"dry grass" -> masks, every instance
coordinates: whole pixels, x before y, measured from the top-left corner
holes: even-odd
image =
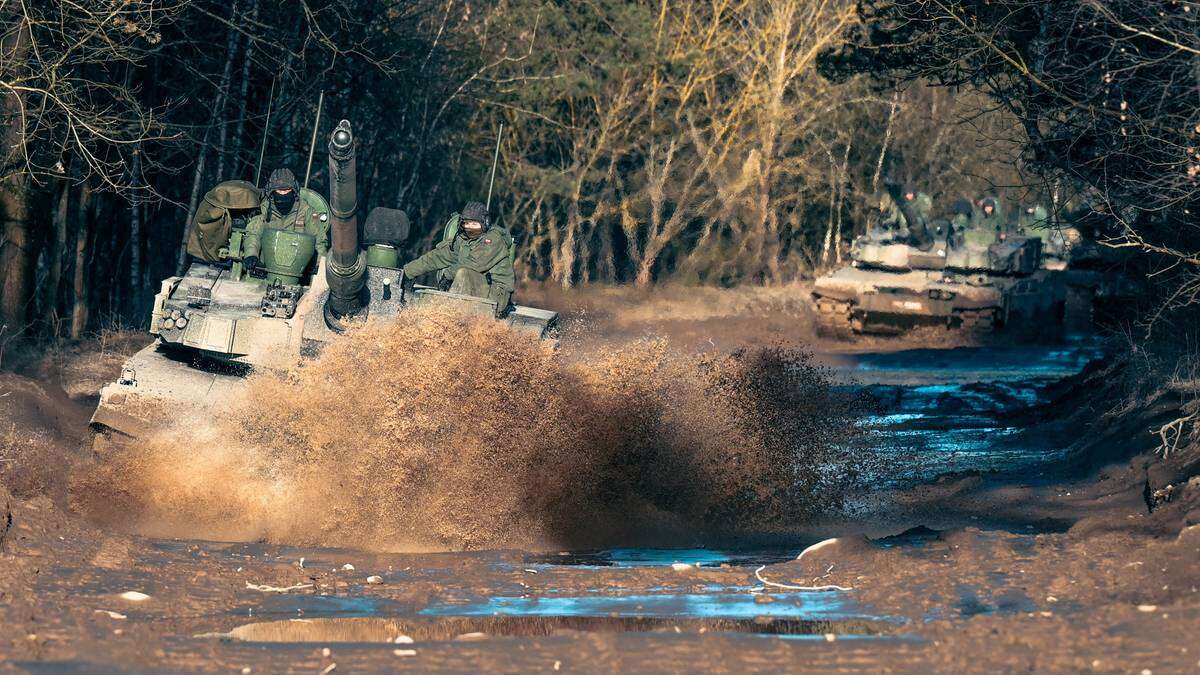
[[[39,374],[58,383],[71,398],[96,396],[104,385],[113,381],[119,376],[123,363],[134,353],[149,344],[153,337],[144,331],[125,328],[105,328],[79,341],[65,341],[51,344],[44,350],[37,367]]]
[[[590,319],[599,319],[614,327],[625,328],[675,321],[706,321],[716,319],[751,319],[773,314],[806,315],[812,286],[807,281],[775,286],[742,286],[730,288],[668,284],[646,289],[625,285],[615,286],[596,285],[564,291],[550,284],[535,285],[522,289],[520,301],[525,304],[551,307],[569,316],[583,313]]]

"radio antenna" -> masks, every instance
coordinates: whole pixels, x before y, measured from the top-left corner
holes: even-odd
[[[505,124],[501,121],[498,133],[495,147],[493,161],[486,200],[485,211],[490,212],[490,204],[492,196],[494,183],[498,161],[498,155]]]
[[[304,183],[302,188],[307,188],[310,179],[312,162],[314,153],[321,116],[324,92],[322,91],[319,96],[318,106],[309,148],[308,159]]]
[[[277,78],[273,76],[268,102],[268,107],[258,161],[256,166],[256,170],[254,184],[257,188],[261,177],[261,171],[265,154],[265,149],[269,134],[271,117],[273,106],[273,97]]]

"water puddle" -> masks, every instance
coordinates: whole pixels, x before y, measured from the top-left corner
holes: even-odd
[[[708,593],[516,597],[499,596],[475,600],[437,602],[420,611],[421,616],[570,616],[658,618],[692,618],[749,619],[768,617],[815,621],[839,621],[850,620],[889,621],[893,619],[868,614],[857,607],[842,594],[833,592],[798,592],[763,594],[716,592]]]
[[[611,633],[630,632],[698,635],[708,633],[744,633],[768,636],[802,637],[835,634],[839,636],[872,637],[878,635],[881,626],[868,622],[827,622],[773,617],[709,619],[693,619],[645,617],[571,616],[500,616],[496,617],[453,617],[433,619],[355,618],[297,619],[244,624],[224,633],[204,636],[240,641],[271,643],[395,643],[398,637],[402,643],[440,641],[471,641],[497,637],[534,637],[581,633]]]
[[[1048,446],[1043,439],[1028,439],[1012,421],[1014,412],[1046,402],[1048,386],[1078,372],[1103,354],[1099,342],[1082,340],[1055,350],[1042,347],[987,347],[944,350],[912,350],[892,353],[852,355],[834,371],[847,386],[863,392],[876,404],[876,411],[858,422],[863,434],[855,443],[867,447],[882,460],[877,470],[862,476],[863,482],[874,487],[904,487],[929,481],[939,476],[977,472],[1001,472],[1024,475],[1063,459],[1064,450]]]
[[[1001,347],[963,347],[951,349],[918,349],[890,352],[840,355],[840,362],[833,366],[834,375],[840,382],[910,386],[977,383],[982,382],[1008,382],[1033,379],[1052,380],[1076,374],[1091,361],[1103,356],[1103,345],[1093,337],[1081,337],[1054,348],[1032,345]]]
[[[784,562],[794,558],[798,549],[793,548],[783,549],[737,550],[655,548],[629,548],[584,552],[568,552],[527,556],[524,561],[530,565],[562,565],[569,566],[630,568],[637,567],[664,567],[679,563],[703,567],[738,566],[754,566]]]

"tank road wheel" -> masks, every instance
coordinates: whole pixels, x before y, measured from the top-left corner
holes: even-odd
[[[983,337],[991,335],[995,329],[995,310],[987,309],[985,310],[966,310],[956,313],[960,320],[959,329],[966,334],[977,337]]]
[[[851,319],[851,306],[849,302],[841,302],[826,298],[818,298],[816,304],[816,331],[818,336],[847,340],[851,339],[853,335]]]

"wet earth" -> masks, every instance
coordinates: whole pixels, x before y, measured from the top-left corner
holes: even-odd
[[[769,671],[1088,670],[1122,672],[1179,672],[1200,670],[1200,606],[1196,594],[1200,530],[1150,541],[1117,531],[1080,538],[1062,533],[1088,515],[1145,518],[1132,492],[1092,490],[1054,477],[1066,447],[1024,428],[1015,412],[1046,401],[1047,388],[1102,355],[1097,344],[1083,341],[1059,348],[970,348],[836,356],[829,361],[841,386],[862,388],[876,403],[859,439],[886,459],[878,473],[860,478],[874,488],[796,541],[741,547],[542,552],[503,551],[393,554],[238,543],[149,539],[92,531],[35,500],[15,504],[2,562],[30,586],[0,603],[0,667],[22,671],[170,670],[336,672],[371,670],[625,671]]]

